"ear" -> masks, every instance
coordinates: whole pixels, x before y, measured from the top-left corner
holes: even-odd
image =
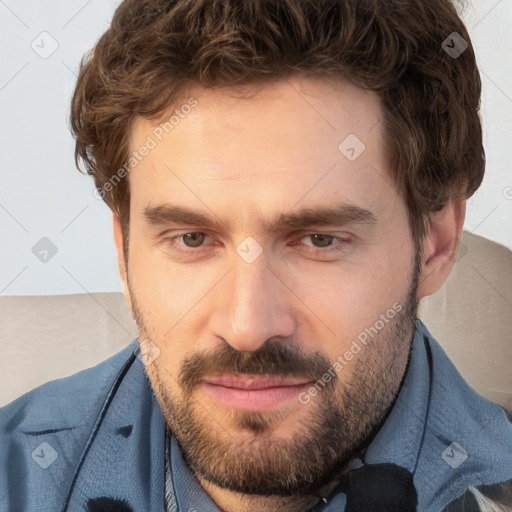
[[[431,217],[431,223],[428,228],[426,237],[423,243],[422,256],[422,270],[418,290],[418,298],[420,299],[436,292],[448,278],[456,259],[462,234],[466,208],[466,199],[461,200],[451,200],[441,210],[434,213]]]
[[[133,318],[134,317],[131,298],[128,287],[127,268],[124,256],[124,250],[123,233],[120,219],[117,214],[113,213],[113,227],[114,237],[117,255],[118,267],[121,280],[123,284],[123,290],[124,296]]]

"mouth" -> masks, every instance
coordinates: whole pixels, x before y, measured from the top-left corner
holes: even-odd
[[[202,385],[209,397],[228,408],[249,411],[263,411],[270,410],[297,397],[302,392],[310,386],[311,382],[304,379],[277,376],[247,375],[226,375],[222,376],[203,378]]]

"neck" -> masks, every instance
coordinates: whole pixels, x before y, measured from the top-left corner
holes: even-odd
[[[318,500],[318,497],[312,496],[292,496],[288,497],[272,496],[247,495],[225,490],[199,478],[200,483],[208,494],[220,509],[224,512],[267,512],[270,510],[278,512],[304,512],[311,508]]]
[[[339,479],[350,470],[360,465],[360,459],[353,459],[336,477],[336,478],[320,489],[315,495],[297,496],[270,496],[248,495],[227,490],[211,483],[207,481],[200,476],[196,476],[204,490],[223,512],[267,512],[270,510],[278,512],[306,512],[324,497],[330,494],[339,482]]]

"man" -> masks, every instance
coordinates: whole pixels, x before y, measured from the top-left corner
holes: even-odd
[[[481,85],[468,33],[449,0],[299,0],[226,2],[195,0],[125,0],[116,12],[111,25],[81,67],[72,104],[71,124],[76,138],[76,158],[94,178],[98,195],[111,207],[120,272],[127,301],[139,328],[139,340],[97,367],[38,388],[2,409],[0,509],[11,511],[268,511],[477,510],[486,505],[512,505],[506,495],[512,474],[512,427],[503,409],[480,397],[467,385],[416,315],[418,300],[437,291],[451,271],[463,228],[465,201],[483,181],[484,157],[478,112]]]

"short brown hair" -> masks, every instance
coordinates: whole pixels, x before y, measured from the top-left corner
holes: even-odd
[[[188,85],[193,83],[208,87],[227,87],[283,79],[295,74],[344,78],[361,88],[374,91],[379,95],[382,108],[388,167],[396,187],[408,206],[411,234],[417,246],[425,236],[430,213],[439,209],[451,198],[470,197],[481,184],[485,166],[481,122],[479,117],[481,82],[469,35],[453,4],[447,0],[126,0],[116,10],[111,25],[91,52],[82,59],[71,110],[71,127],[76,138],[75,161],[78,168],[81,158],[99,191],[128,160],[130,130],[136,117],[155,120],[173,105]],[[125,237],[129,222],[129,180],[123,179],[102,196],[111,209],[120,216]],[[456,32],[468,44],[467,49],[458,57],[449,54],[441,44]]]

